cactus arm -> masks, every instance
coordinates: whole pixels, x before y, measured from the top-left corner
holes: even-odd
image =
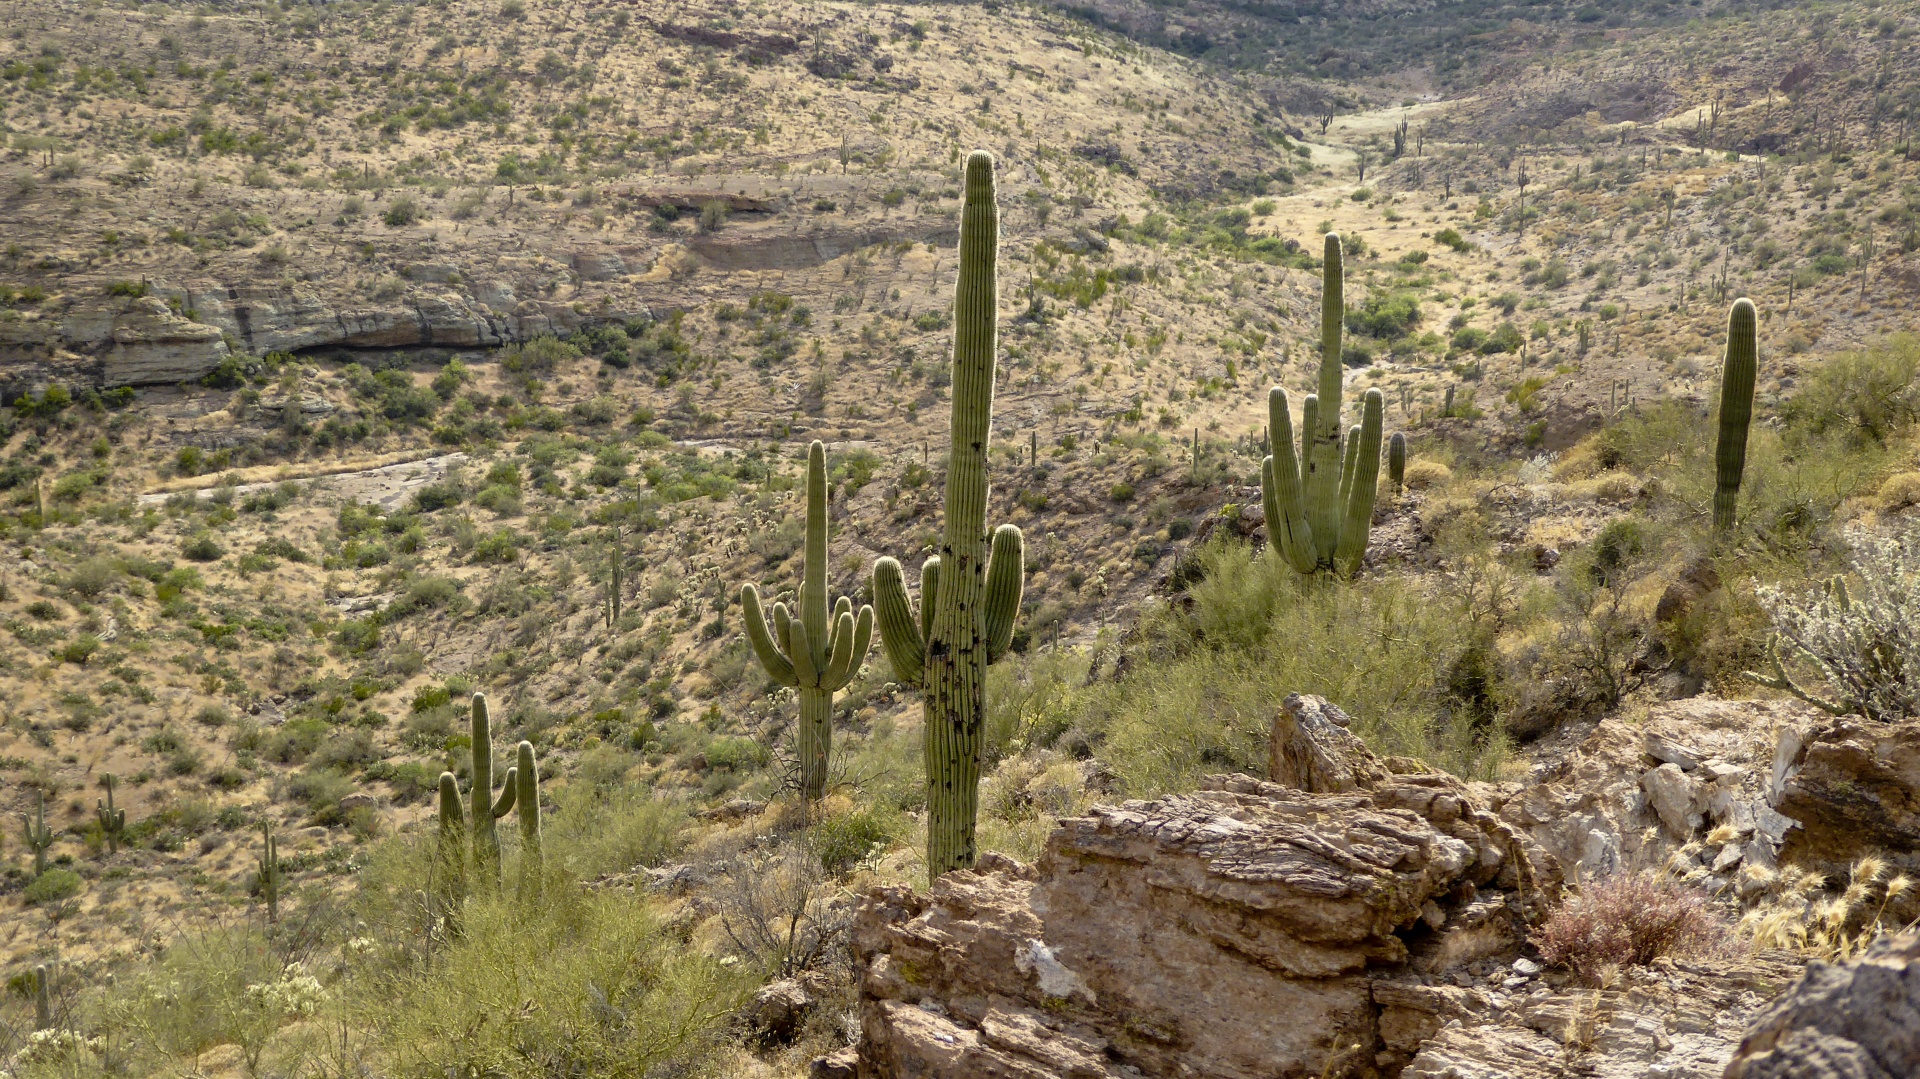
[[[1019,611],[1024,581],[1024,559],[1023,536],[1018,526],[1008,524],[1000,526],[994,531],[987,573],[983,616],[987,645],[987,663],[992,664],[1007,652],[1013,639],[1014,621]]]
[[[1273,452],[1262,464],[1263,509],[1268,529],[1269,544],[1301,574],[1311,573],[1315,565],[1314,547],[1303,503],[1299,463],[1295,450],[1289,400],[1284,388],[1274,387],[1269,391],[1269,433]],[[1316,399],[1308,396],[1310,406]],[[1309,411],[1309,429],[1313,419]]]
[[[459,792],[456,778],[451,771],[442,771],[438,783],[439,807],[439,822],[443,839],[450,835],[457,837],[466,830],[465,811]]]
[[[449,771],[442,771],[438,781],[439,828],[438,856],[441,879],[438,891],[441,899],[448,904],[455,902],[465,893],[468,831],[464,808],[456,777]]]
[[[1757,367],[1756,310],[1749,298],[1735,300],[1729,314],[1727,341],[1722,373],[1721,396],[1716,453],[1716,480],[1713,501],[1713,530],[1720,533],[1729,532],[1734,526],[1747,449]]]
[[[942,565],[940,556],[934,555],[925,560],[921,569],[919,630],[923,640],[931,636],[933,618],[939,592]]]
[[[776,642],[780,651],[788,657],[792,656],[791,614],[783,602],[776,602],[772,610],[772,618]]]
[[[807,474],[803,582],[798,603],[798,612],[812,650],[807,657],[812,670],[817,672],[825,666],[830,626],[827,592],[828,533],[827,484],[824,444],[817,439],[809,444]]]
[[[1831,715],[1842,716],[1859,711],[1851,702],[1828,700],[1806,690],[1795,681],[1786,670],[1778,652],[1779,640],[1776,636],[1768,642],[1765,654],[1772,672],[1743,671],[1742,676],[1765,687],[1788,693],[1798,699]]]
[[[815,665],[810,633],[805,618],[790,620],[788,626],[789,639],[791,647],[789,655],[801,688],[814,688],[819,686],[821,670]]]
[[[872,572],[875,617],[883,649],[898,681],[918,686],[921,677],[925,646],[921,622],[916,616],[906,591],[899,561],[885,556],[875,563]]]
[[[504,778],[502,790],[498,799],[492,801],[489,812],[495,820],[503,817],[513,809],[518,797],[517,767],[510,767]]]
[[[1338,560],[1343,571],[1355,575],[1362,567],[1369,539],[1378,486],[1381,444],[1384,422],[1384,395],[1377,389],[1370,389],[1364,396],[1363,421],[1349,443],[1349,495]]]
[[[1341,479],[1338,495],[1338,505],[1341,511],[1339,519],[1341,527],[1341,535],[1344,535],[1345,519],[1345,511],[1351,496],[1361,426],[1356,424],[1349,429],[1344,445],[1341,472]],[[1336,540],[1336,552],[1340,548]]]
[[[863,605],[857,618],[849,613],[843,613],[836,625],[836,637],[833,657],[822,680],[822,688],[831,692],[844,688],[858,669],[871,642],[874,614],[871,606]]]
[[[760,600],[757,588],[749,583],[741,588],[742,614],[748,640],[762,667],[773,680],[782,686],[797,687],[799,683],[792,663],[771,638]]]

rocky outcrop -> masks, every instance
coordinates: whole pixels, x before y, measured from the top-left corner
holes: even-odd
[[[231,354],[219,327],[194,321],[173,311],[164,300],[154,295],[135,299],[110,323],[112,344],[105,357],[102,382],[108,386],[179,382],[200,378],[215,368]]]
[[[1194,793],[1096,808],[1086,817],[1063,820],[1034,868],[989,854],[978,871],[947,874],[924,895],[893,887],[867,896],[853,937],[861,977],[862,1076],[1018,1076],[1025,1077],[1384,1075],[1398,1071],[1445,1024],[1468,1014],[1462,988],[1445,983],[1450,971],[1517,949],[1550,893],[1510,829],[1475,807],[1459,783],[1440,775],[1383,776],[1374,788],[1342,794],[1311,794],[1243,776],[1215,777]]]
[[[1725,1079],[1905,1079],[1920,1073],[1920,935],[1910,933],[1880,939],[1859,962],[1842,965],[1812,962],[1799,984],[1765,1010],[1744,1039],[1724,1072]]]
[[[1858,858],[1873,853],[1912,875],[1920,875],[1920,724],[1875,722],[1857,716],[1800,725],[1783,731],[1778,739],[1768,796],[1775,810],[1799,825],[1787,835],[1782,858],[1821,872],[1839,876]]]

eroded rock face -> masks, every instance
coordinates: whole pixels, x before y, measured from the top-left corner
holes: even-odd
[[[1875,722],[1857,716],[1783,731],[1776,752],[1769,797],[1776,811],[1800,825],[1787,834],[1781,858],[1828,874],[1844,874],[1853,861],[1866,854],[1881,856],[1908,873],[1920,872],[1920,724]]]
[[[219,365],[230,353],[221,328],[194,321],[172,311],[166,302],[154,295],[136,298],[111,323],[112,345],[105,358],[102,381],[109,386],[178,382],[202,377]]]
[[[1464,1015],[1460,988],[1430,983],[1458,965],[1517,948],[1547,895],[1510,829],[1475,807],[1450,777],[1386,776],[1373,790],[1317,795],[1241,776],[1213,777],[1202,791],[1108,807],[1062,822],[1035,868],[990,854],[978,871],[947,874],[924,896],[902,889],[878,889],[863,903],[854,934],[861,981],[863,1076],[1018,1076],[1034,1079],[1139,1076],[1375,1076],[1395,1073],[1446,1020]]]
[[[1725,1079],[1906,1079],[1920,1073],[1920,935],[1910,933],[1880,939],[1862,960],[1846,965],[1810,964],[1801,982],[1773,1004],[1758,1019],[1725,1069]]]

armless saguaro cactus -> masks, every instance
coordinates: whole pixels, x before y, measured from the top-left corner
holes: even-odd
[[[282,877],[279,861],[277,840],[270,822],[263,822],[263,852],[256,864],[262,897],[267,905],[269,924],[278,922],[279,887]]]
[[[1023,581],[1023,540],[1018,528],[1005,524],[988,535],[985,519],[988,490],[987,461],[996,361],[998,221],[993,157],[977,151],[968,157],[960,234],[960,266],[955,295],[950,454],[946,490],[944,533],[939,555],[923,565],[918,618],[907,595],[899,562],[889,557],[877,561],[872,574],[882,644],[899,679],[923,689],[928,813],[928,869],[931,877],[975,864],[978,787],[984,738],[986,668],[1010,647]]]
[[[1406,452],[1406,441],[1404,433],[1396,432],[1389,441],[1389,480],[1396,495],[1403,491],[1405,480]]]
[[[469,836],[465,813],[456,777],[449,771],[443,771],[438,780],[438,841],[436,854],[439,862],[439,881],[438,898],[443,908],[451,908],[463,898],[466,891]]]
[[[52,973],[46,964],[37,964],[33,969],[35,1011],[34,1030],[39,1031],[52,1029],[54,1025],[52,1004],[51,983]]]
[[[1384,417],[1384,396],[1378,389],[1368,390],[1363,399],[1362,422],[1342,437],[1341,396],[1342,390],[1341,343],[1343,308],[1342,250],[1339,235],[1330,233],[1324,242],[1322,352],[1318,393],[1308,395],[1303,404],[1301,446],[1296,456],[1289,398],[1283,388],[1273,387],[1269,394],[1269,424],[1274,452],[1263,461],[1262,492],[1270,545],[1298,572],[1305,574],[1326,570],[1356,573],[1364,561],[1376,497]]]
[[[45,822],[45,799],[44,792],[36,792],[36,808],[33,816],[25,820],[25,842],[34,855],[34,872],[36,877],[46,872],[46,852],[53,844],[54,834]]]
[[[824,796],[831,740],[832,697],[857,673],[870,645],[875,613],[865,604],[855,617],[850,599],[843,596],[829,608],[827,581],[828,549],[827,479],[824,444],[816,440],[809,445],[806,492],[806,522],[802,585],[793,614],[783,602],[773,604],[771,631],[755,585],[741,586],[741,605],[748,639],[767,674],[779,684],[797,689],[800,711],[798,746],[802,794],[809,802]]]
[[[1755,307],[1748,298],[1735,300],[1729,313],[1728,334],[1722,373],[1720,412],[1716,453],[1716,481],[1713,502],[1713,529],[1724,534],[1733,528],[1746,456],[1757,368],[1757,315]]]
[[[514,769],[517,791],[517,808],[521,839],[520,889],[523,896],[536,896],[540,891],[544,874],[538,768],[532,744],[523,739],[517,746],[517,761]]]
[[[485,694],[475,693],[472,698],[470,731],[471,749],[470,827],[472,835],[474,872],[483,880],[496,886],[500,881],[500,849],[495,822],[513,809],[518,793],[516,769],[509,768],[498,800],[492,796],[493,768],[489,709]]]
[[[111,854],[116,854],[119,840],[125,829],[126,818],[124,809],[114,808],[114,791],[116,776],[111,773],[104,773],[102,779],[106,792],[105,802],[96,801],[96,817]]]

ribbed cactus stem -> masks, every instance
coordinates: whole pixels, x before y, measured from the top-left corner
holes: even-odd
[[[102,779],[106,792],[105,802],[96,801],[96,817],[109,848],[109,854],[116,854],[119,840],[125,828],[125,809],[116,809],[114,803],[114,792],[116,777],[111,773],[104,773]]]
[[[1342,573],[1355,574],[1363,567],[1377,494],[1384,416],[1384,395],[1377,389],[1369,389],[1363,399],[1362,422],[1349,442],[1346,518],[1342,529],[1337,563]]]
[[[1313,573],[1317,559],[1309,525],[1305,515],[1299,463],[1295,450],[1289,403],[1285,389],[1274,387],[1269,392],[1269,425],[1272,453],[1263,460],[1262,488],[1264,512],[1270,545],[1300,574]]]
[[[1389,467],[1389,480],[1396,495],[1404,490],[1406,459],[1406,439],[1403,433],[1397,432],[1390,438],[1388,455]]]
[[[25,838],[27,845],[34,853],[34,872],[36,877],[46,872],[46,851],[53,845],[54,835],[45,820],[45,798],[44,791],[36,791],[36,806],[33,816],[25,820]]]
[[[756,586],[742,586],[741,600],[747,636],[763,668],[775,682],[796,689],[800,708],[798,751],[802,795],[811,802],[824,796],[830,757],[832,700],[835,693],[846,686],[858,672],[869,648],[874,624],[874,608],[863,605],[856,616],[849,598],[843,596],[829,608],[827,580],[829,508],[825,445],[816,439],[809,445],[806,490],[806,520],[801,587],[796,620],[783,604],[775,603],[770,628]]]
[[[951,415],[944,532],[939,554],[922,567],[920,610],[916,619],[898,561],[884,557],[874,566],[873,585],[883,646],[899,679],[922,687],[926,722],[924,749],[928,797],[928,866],[931,877],[972,865],[977,855],[975,829],[984,728],[986,667],[1011,647],[1024,574],[1023,542],[1018,528],[1002,526],[989,537],[986,522],[988,445],[991,429],[997,330],[997,256],[999,236],[993,157],[977,151],[968,157],[960,233],[959,275],[955,293]]]
[[[1720,412],[1716,453],[1716,480],[1713,501],[1713,529],[1720,533],[1729,532],[1734,525],[1747,448],[1757,367],[1757,313],[1750,299],[1740,298],[1733,303],[1729,316],[1727,341],[1722,373]]]
[[[483,881],[498,884],[500,868],[500,849],[495,822],[512,810],[518,794],[517,777],[514,769],[509,769],[499,798],[495,799],[492,793],[493,769],[489,706],[484,694],[474,693],[471,706],[471,769],[472,783],[469,793],[474,868]]]
[[[1303,483],[1307,505],[1307,516],[1315,546],[1317,564],[1330,566],[1336,553],[1342,514],[1340,490],[1342,484],[1343,428],[1341,413],[1343,374],[1341,357],[1344,308],[1343,244],[1338,233],[1329,233],[1324,237],[1321,353],[1314,422],[1304,425],[1303,438],[1311,438],[1311,446],[1303,446]]]
[[[439,832],[438,843],[440,898],[449,905],[458,901],[465,891],[467,854],[469,842],[466,816],[456,778],[452,772],[443,770],[438,781]]]
[[[517,745],[517,760],[514,770],[517,786],[517,810],[521,840],[521,889],[523,895],[533,895],[539,892],[544,873],[538,767],[533,746],[529,741],[523,740]]]
[[[262,822],[263,849],[257,868],[262,896],[268,906],[268,923],[277,923],[279,891],[281,873],[278,856],[277,838],[273,832],[271,822]]]
[[[45,964],[38,964],[33,968],[35,1020],[35,1031],[53,1029],[51,985],[51,972]]]

